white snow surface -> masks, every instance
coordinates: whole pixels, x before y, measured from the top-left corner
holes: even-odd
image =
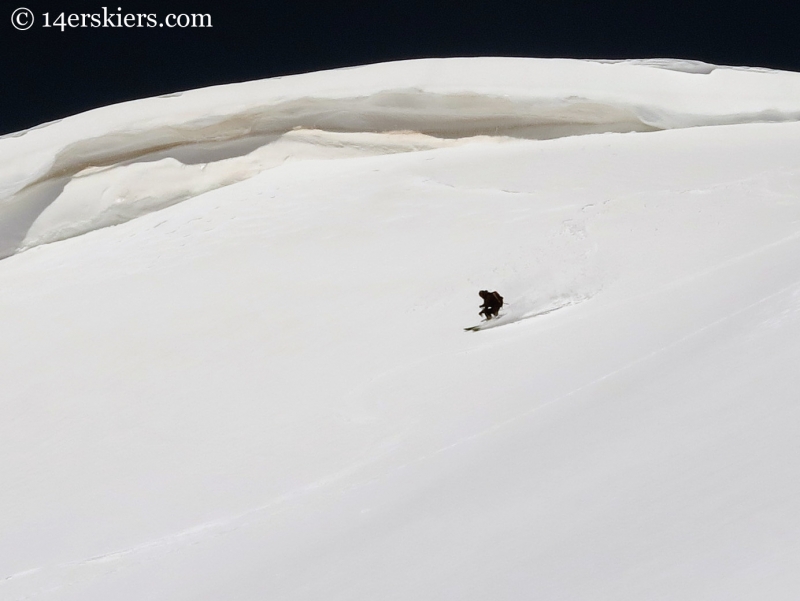
[[[109,106],[0,138],[0,258],[43,243],[56,241],[129,220],[213,189],[240,181],[288,160],[335,158],[417,150],[450,145],[456,140],[485,135],[541,139],[602,132],[648,131],[736,123],[799,121],[800,117],[800,74],[762,69],[719,67],[696,61],[657,59],[630,61],[589,61],[554,59],[466,58],[404,61],[213,87]]]
[[[800,75],[679,61],[602,62],[522,59],[451,59],[387,64],[233,85],[107,107],[0,140],[4,258],[0,274],[0,600],[241,600],[792,600],[800,598],[800,454],[800,122]],[[509,304],[497,326],[472,333],[482,289],[499,290]]]

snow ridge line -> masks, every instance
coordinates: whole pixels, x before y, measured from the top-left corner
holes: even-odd
[[[252,155],[254,138],[265,148],[295,130],[317,130],[333,135],[412,133],[446,142],[479,136],[543,139],[611,132],[640,132],[733,124],[800,121],[800,77],[795,73],[724,68],[697,62],[662,59],[635,61],[588,61],[557,59],[456,58],[403,61],[213,87],[104,107],[0,138],[0,259],[26,247],[121,222],[251,176],[266,168],[263,157],[255,157],[232,176],[206,177],[198,172],[199,162],[214,168],[221,163],[219,145],[238,146],[226,159]],[[90,206],[107,190],[114,207],[111,217],[90,213],[86,227],[67,219],[66,234],[54,230],[40,242],[36,236],[21,246],[32,224],[85,170],[140,166],[134,177],[126,179],[121,168],[105,182],[77,193]],[[155,156],[173,153],[194,155],[192,165],[179,161],[152,170]],[[160,168],[171,167],[170,182],[153,183]],[[124,191],[132,182],[149,182],[131,198]],[[314,152],[310,147],[291,155],[301,159]],[[378,143],[371,153],[389,152]]]
[[[263,136],[278,137],[297,129],[321,130],[336,133],[370,133],[413,132],[440,138],[462,138],[480,136],[500,136],[524,139],[549,139],[568,136],[614,132],[649,131],[753,123],[800,121],[800,110],[781,110],[770,108],[752,111],[709,114],[700,111],[680,110],[588,96],[572,95],[564,98],[548,96],[513,97],[473,92],[439,93],[412,88],[388,90],[364,97],[324,98],[307,97],[254,107],[240,113],[209,115],[193,121],[146,128],[139,124],[130,124],[131,130],[113,129],[91,137],[73,139],[60,146],[55,139],[48,145],[55,150],[40,149],[35,162],[28,156],[19,157],[14,138],[0,140],[0,159],[12,165],[21,163],[10,178],[0,171],[0,202],[35,184],[59,177],[69,177],[89,167],[104,167],[136,160],[150,154],[179,147],[228,142]]]

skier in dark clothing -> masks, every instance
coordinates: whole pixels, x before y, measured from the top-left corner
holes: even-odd
[[[478,315],[485,316],[486,320],[492,319],[493,317],[497,317],[500,309],[503,305],[503,298],[497,291],[491,292],[482,289],[479,293],[479,296],[483,299],[484,303],[480,306],[481,310]]]

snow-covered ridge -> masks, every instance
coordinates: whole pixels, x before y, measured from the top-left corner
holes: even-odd
[[[333,131],[307,128],[167,147],[39,181],[17,195],[20,244],[66,235],[199,194],[171,208],[0,260],[0,523],[0,600],[56,601],[385,600],[443,601],[612,600],[794,601],[800,598],[800,540],[798,426],[800,419],[800,122],[680,128],[668,131],[573,136],[552,140],[438,137],[418,132]],[[657,60],[658,65],[593,64],[631,87],[643,76],[690,86],[749,72]],[[481,289],[497,290],[505,299],[504,314],[476,331]],[[140,110],[133,104],[108,110],[104,128]],[[65,127],[68,119],[13,138],[18,141]],[[44,136],[41,151],[56,152],[62,138]],[[790,74],[758,73],[753,81],[791,79]],[[719,108],[733,97],[707,98]]]
[[[476,136],[516,137],[542,139],[590,133],[644,131],[756,122],[800,120],[800,73],[723,68],[692,61],[589,61],[550,59],[464,58],[416,60],[366,66],[220,86],[128,102],[93,110],[0,139],[0,256],[130,219],[218,187],[239,181],[288,160],[333,158],[437,148]]]

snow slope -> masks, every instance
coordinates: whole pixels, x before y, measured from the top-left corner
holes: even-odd
[[[391,64],[241,85],[243,106],[251,89],[273,85],[288,97],[357,96],[360,89],[402,86],[447,63],[431,80],[445,88],[463,65],[477,66],[465,91],[500,97],[504,70],[538,69],[550,82],[536,93],[558,99],[566,83],[640,96],[707,115],[707,126],[539,139],[471,129],[461,139],[424,129],[388,135],[379,126],[333,132],[297,130],[279,138],[296,146],[303,160],[269,162],[282,151],[231,141],[149,161],[159,179],[144,178],[145,160],[124,164],[105,147],[108,164],[68,174],[55,223],[96,219],[87,234],[31,248],[0,261],[0,382],[0,600],[299,599],[794,600],[800,593],[800,518],[797,511],[800,309],[800,124],[790,120],[797,75],[660,62],[656,65],[484,59]],[[135,197],[171,198],[171,206],[111,227],[95,214],[91,174],[106,174],[109,186],[136,186]],[[169,119],[186,118],[186,135],[201,137],[201,108],[168,109],[157,99],[102,109],[96,133],[149,113],[147,140]],[[498,289],[508,301],[509,324],[473,333],[481,288]],[[41,149],[18,160],[27,167],[61,153],[70,119],[3,142],[37,136]],[[228,185],[212,186],[194,166],[207,163]],[[184,169],[195,190],[185,196],[170,171]],[[231,94],[234,87],[186,93],[175,99]],[[780,124],[746,122],[781,110]],[[231,160],[246,173],[234,182],[223,162]],[[33,220],[29,242],[52,231]],[[416,94],[427,112],[433,103],[425,88]]]
[[[330,71],[202,89],[104,107],[0,139],[0,257],[44,243],[60,240],[124,221],[252,176],[288,160],[346,157],[442,147],[453,143],[451,139],[487,135],[542,139],[587,133],[645,131],[736,123],[797,121],[800,117],[800,77],[796,73],[720,67],[688,60],[598,61],[474,58],[417,60]]]

